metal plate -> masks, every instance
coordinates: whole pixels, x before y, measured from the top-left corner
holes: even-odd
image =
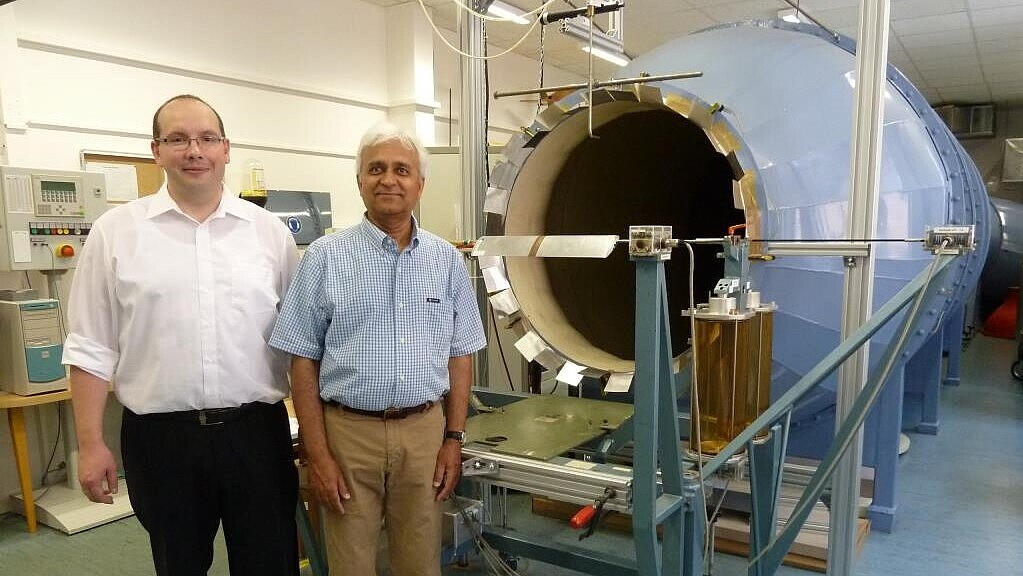
[[[546,460],[564,453],[615,428],[632,415],[634,407],[630,404],[548,395],[532,397],[510,404],[495,412],[479,414],[470,418],[467,423],[467,435],[470,442],[491,446],[493,451],[541,460]]]

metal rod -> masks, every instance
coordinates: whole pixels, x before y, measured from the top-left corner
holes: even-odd
[[[589,4],[586,9],[588,24],[588,62],[587,85],[587,100],[588,104],[587,108],[588,116],[588,135],[591,139],[595,138],[593,131],[593,92],[594,88],[593,67],[593,25],[594,27],[593,18],[595,14],[594,10],[595,8],[593,4]]]
[[[600,5],[590,5],[586,7],[563,11],[553,12],[548,12],[541,15],[541,24],[545,25],[562,20],[586,15],[592,10],[592,14],[598,14],[617,11],[624,7],[624,2],[615,3]]]
[[[703,72],[685,72],[679,73],[650,76],[643,76],[611,80],[593,83],[593,88],[600,88],[628,84],[644,83],[701,77]],[[568,90],[574,90],[588,87],[588,83],[569,84],[543,87],[532,89],[513,91],[503,91],[494,92],[493,97],[497,99],[506,97],[537,94],[543,94]]]
[[[825,26],[804,10],[796,3],[794,3],[790,0],[782,0],[797,11],[797,15],[801,14],[807,17],[812,22],[819,27],[831,34],[836,40],[839,36],[836,32]]]

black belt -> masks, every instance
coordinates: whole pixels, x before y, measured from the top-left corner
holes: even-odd
[[[401,408],[388,408],[384,410],[375,411],[358,409],[346,406],[336,401],[327,401],[326,403],[351,413],[384,420],[395,419],[402,419],[414,414],[425,412],[433,406],[434,402],[428,401],[416,406]]]
[[[237,407],[205,409],[143,414],[137,416],[144,420],[170,420],[186,422],[195,422],[202,426],[220,425],[239,418],[255,411],[260,408],[268,407],[273,405],[261,402],[251,402]]]

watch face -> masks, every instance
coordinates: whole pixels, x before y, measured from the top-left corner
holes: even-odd
[[[460,444],[464,444],[466,436],[464,431],[447,431],[445,434],[445,438],[457,440]]]

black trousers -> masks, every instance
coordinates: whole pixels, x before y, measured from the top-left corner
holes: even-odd
[[[287,414],[283,404],[254,403],[220,423],[204,425],[195,412],[137,415],[125,408],[121,431],[122,455],[131,504],[139,521],[149,534],[157,576],[205,576],[212,562],[214,536],[222,522],[232,576],[298,576],[296,528],[297,478]]]

